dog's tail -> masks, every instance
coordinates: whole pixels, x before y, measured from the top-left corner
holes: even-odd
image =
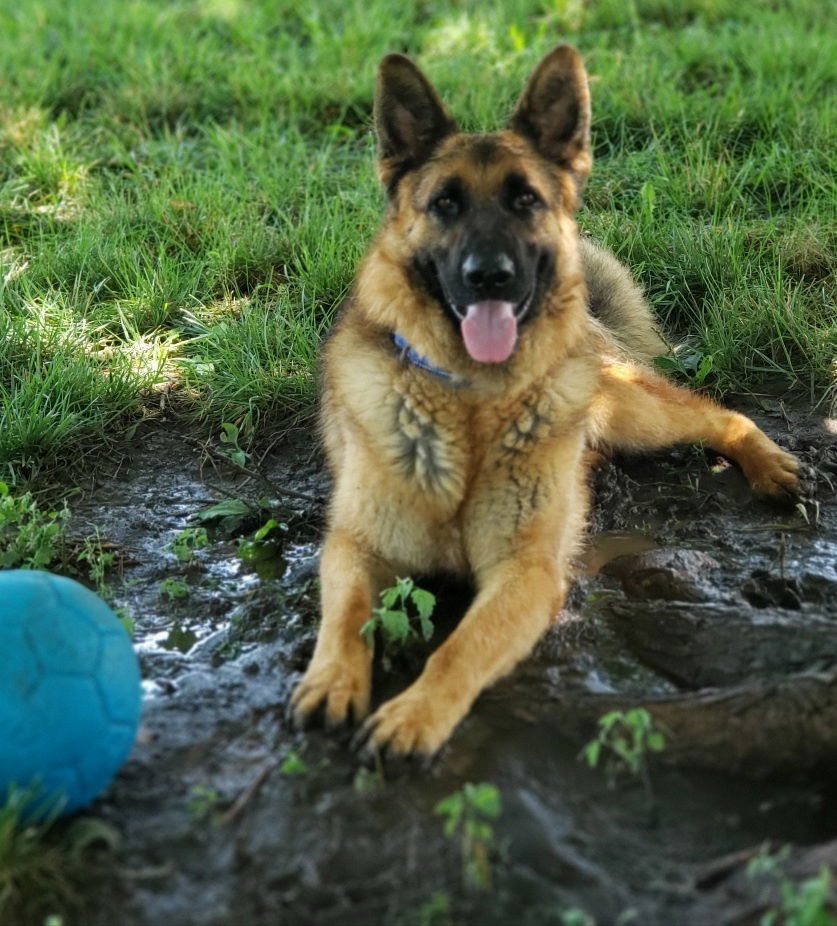
[[[579,251],[588,293],[588,307],[591,314],[609,330],[618,343],[630,357],[648,363],[655,357],[670,354],[671,348],[657,327],[650,308],[641,290],[625,267],[610,253],[586,238],[580,238]]]

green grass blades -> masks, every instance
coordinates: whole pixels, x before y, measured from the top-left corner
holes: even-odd
[[[74,912],[83,886],[102,872],[103,852],[113,852],[119,844],[119,836],[113,827],[98,818],[77,816],[70,822],[55,822],[55,813],[49,813],[40,823],[26,819],[32,810],[30,791],[13,790],[0,796],[0,923],[26,923],[64,922],[66,915]]]
[[[450,4],[268,0],[145,0],[71,4],[43,0],[0,10],[0,442],[0,479],[26,478],[126,434],[145,416],[175,411],[217,435],[223,423],[250,422],[253,437],[311,413],[317,348],[376,223],[383,199],[374,174],[370,110],[375,63],[387,51],[402,50],[418,58],[466,128],[499,127],[537,59],[558,40],[578,45],[591,72],[596,162],[579,223],[633,267],[675,340],[703,362],[682,374],[698,386],[719,391],[757,387],[776,374],[820,397],[834,390],[837,325],[835,307],[835,138],[832,87],[836,76],[828,6],[812,0],[740,3],[729,0],[600,0],[520,0]]]

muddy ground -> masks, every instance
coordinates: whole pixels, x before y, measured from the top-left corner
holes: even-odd
[[[263,475],[250,477],[162,426],[146,433],[114,471],[100,476],[73,508],[80,535],[97,526],[123,559],[121,578],[114,577],[115,602],[132,616],[146,691],[141,737],[117,780],[93,809],[122,835],[102,877],[89,884],[78,922],[138,924],[300,924],[586,923],[697,924],[753,923],[778,900],[782,876],[802,883],[827,863],[837,873],[837,443],[821,412],[788,411],[777,399],[764,399],[754,410],[761,425],[814,469],[812,500],[802,510],[756,500],[737,471],[696,449],[604,462],[595,477],[594,539],[568,607],[532,657],[481,699],[432,767],[388,778],[361,772],[346,736],[295,731],[285,717],[289,694],[312,649],[317,621],[316,563],[327,480],[310,434],[299,435],[247,465]],[[609,781],[577,760],[603,712],[643,704],[667,727],[669,744],[649,766],[654,802],[629,774]],[[503,813],[494,825],[490,888],[478,891],[465,884],[460,843],[445,836],[434,806],[466,782],[492,782],[502,793]],[[206,505],[239,498],[284,524],[260,563],[241,560],[237,535],[251,533],[260,519],[209,526],[210,543],[185,564],[167,547]],[[469,590],[437,581],[439,634],[462,613]],[[748,875],[747,862],[765,842],[791,850],[771,874]],[[379,697],[406,685],[410,668],[375,679]],[[189,597],[168,599],[159,584],[173,577],[185,582]],[[292,750],[307,770],[293,775],[279,763]]]

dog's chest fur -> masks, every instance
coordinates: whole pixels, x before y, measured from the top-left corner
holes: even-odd
[[[455,394],[440,401],[439,392],[409,386],[394,392],[387,411],[391,418],[391,431],[384,427],[382,436],[393,468],[405,482],[425,495],[457,504],[461,503],[479,470],[487,465],[513,471],[519,457],[536,454],[540,447],[563,434],[577,417],[578,406],[569,403],[559,391],[551,389],[543,394],[534,389],[513,401],[491,403],[481,407],[470,402],[457,401]]]
[[[391,560],[413,570],[448,569],[468,571],[470,522],[483,515],[489,505],[496,538],[510,542],[539,510],[549,508],[555,496],[576,483],[575,476],[562,471],[566,457],[555,448],[562,444],[582,445],[587,406],[596,386],[596,370],[587,358],[569,358],[557,369],[513,396],[487,398],[437,381],[423,371],[388,367],[387,375],[365,376],[366,390],[341,394],[354,397],[343,418],[344,447],[333,461],[336,479],[335,506],[364,510],[370,541]],[[379,476],[374,484],[367,484],[360,474],[372,471]],[[364,458],[373,458],[376,466],[356,465]]]

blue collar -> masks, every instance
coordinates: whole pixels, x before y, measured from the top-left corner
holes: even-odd
[[[467,382],[464,378],[435,366],[426,358],[416,352],[399,333],[393,332],[392,337],[393,343],[400,352],[400,356],[415,366],[438,378],[446,381],[454,385],[463,385]]]

